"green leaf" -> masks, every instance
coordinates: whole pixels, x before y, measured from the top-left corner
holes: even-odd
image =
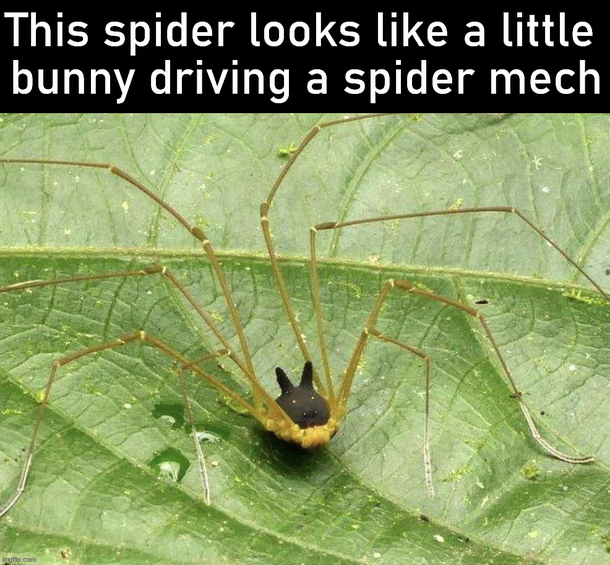
[[[212,506],[204,505],[195,451],[172,362],[160,352],[140,343],[93,355],[59,369],[24,495],[0,522],[0,557],[34,557],[42,563],[608,563],[610,452],[607,421],[610,395],[610,307],[559,254],[515,215],[492,213],[380,223],[317,234],[325,327],[333,372],[340,378],[384,280],[398,277],[481,310],[544,436],[567,453],[596,456],[595,464],[575,466],[547,457],[532,438],[495,355],[476,320],[454,307],[417,296],[393,292],[379,316],[378,329],[429,354],[433,362],[431,398],[431,451],[436,497],[426,494],[422,460],[424,392],[422,360],[388,344],[370,341],[357,373],[347,416],[327,448],[308,453],[282,443],[209,385],[189,375],[188,388],[210,475]],[[311,296],[308,228],[316,223],[407,212],[478,206],[514,206],[539,226],[603,286],[608,289],[610,225],[610,119],[603,115],[408,115],[366,120],[322,130],[298,159],[279,191],[269,216],[284,275],[317,366],[321,368]],[[281,305],[260,232],[259,208],[293,148],[315,124],[338,116],[298,115],[8,116],[0,124],[0,156],[112,162],[143,182],[209,235],[222,260],[262,382],[276,396],[275,366],[296,375],[303,363]],[[16,164],[0,167],[0,286],[29,280],[137,269],[159,263],[173,270],[240,350],[225,304],[201,246],[187,231],[123,181],[101,170]],[[40,399],[54,360],[141,328],[193,359],[219,346],[168,280],[154,275],[62,285],[0,294],[0,502],[16,489]],[[215,360],[204,367],[247,397],[247,381],[229,362]]]

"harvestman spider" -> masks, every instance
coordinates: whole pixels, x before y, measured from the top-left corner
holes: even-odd
[[[284,179],[302,152],[321,130],[352,122],[383,116],[388,114],[369,114],[324,122],[317,125],[304,137],[281,171],[260,209],[261,226],[273,273],[285,311],[305,363],[300,383],[296,387],[281,368],[275,369],[281,395],[275,400],[258,380],[242,324],[221,265],[206,234],[188,221],[176,210],[132,176],[111,164],[88,162],[36,159],[0,158],[0,163],[79,167],[105,170],[125,181],[129,185],[154,201],[181,224],[201,243],[219,284],[240,344],[240,353],[235,352],[214,321],[172,271],[160,265],[137,270],[24,282],[0,288],[0,293],[10,292],[64,283],[156,275],[166,277],[190,304],[223,347],[199,359],[188,359],[154,336],[140,330],[130,332],[112,341],[92,346],[62,357],[53,363],[36,419],[21,475],[14,493],[0,507],[0,516],[6,514],[24,492],[46,406],[59,369],[83,357],[106,350],[118,348],[139,340],[159,350],[176,362],[179,368],[177,374],[187,415],[195,441],[205,502],[210,504],[210,490],[205,461],[195,427],[183,376],[184,371],[191,371],[234,400],[252,415],[266,429],[285,441],[295,443],[306,449],[327,444],[336,432],[345,414],[354,376],[368,341],[371,337],[395,346],[422,359],[424,363],[425,398],[423,452],[425,480],[429,494],[434,495],[428,430],[431,357],[424,352],[380,332],[375,325],[381,309],[390,293],[397,292],[418,295],[463,311],[478,321],[502,367],[511,389],[511,396],[518,402],[532,437],[549,454],[567,463],[582,464],[593,462],[593,456],[577,457],[564,454],[542,437],[526,405],[484,316],[478,310],[454,300],[422,289],[408,281],[390,279],[385,282],[363,328],[340,384],[336,388],[332,378],[324,331],[316,249],[317,233],[379,222],[439,216],[491,213],[514,215],[540,236],[583,276],[610,302],[610,297],[577,263],[539,228],[518,210],[511,207],[484,207],[439,210],[365,218],[348,221],[320,223],[310,228],[311,273],[313,301],[324,375],[322,380],[313,367],[310,353],[295,314],[272,240],[269,212]],[[249,402],[217,379],[198,367],[202,361],[226,356],[243,372],[251,387],[254,403]]]

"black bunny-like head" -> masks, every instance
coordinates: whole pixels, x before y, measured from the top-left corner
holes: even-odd
[[[282,393],[276,400],[280,406],[301,429],[317,426],[324,426],[330,418],[330,408],[328,402],[319,394],[315,390],[313,384],[313,369],[311,361],[306,361],[299,386],[294,386],[284,371],[280,367],[276,368],[277,380]]]

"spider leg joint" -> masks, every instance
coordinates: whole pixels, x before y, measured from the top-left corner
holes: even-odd
[[[325,223],[320,223],[315,226],[317,230],[322,230],[333,229],[337,226],[337,222],[323,222]]]
[[[192,235],[205,244],[206,238],[206,237],[203,231],[199,228],[195,226],[192,226],[190,230]]]

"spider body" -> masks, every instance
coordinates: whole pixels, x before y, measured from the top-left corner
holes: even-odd
[[[300,383],[296,387],[281,368],[275,369],[281,395],[275,398],[261,385],[231,287],[210,239],[203,231],[135,177],[111,164],[98,162],[2,157],[0,162],[10,167],[20,164],[93,169],[119,178],[135,193],[152,201],[187,230],[201,245],[222,294],[239,347],[232,343],[214,318],[175,273],[162,264],[133,270],[22,282],[0,288],[0,293],[16,292],[40,287],[89,281],[159,276],[194,309],[199,321],[215,338],[217,349],[198,359],[189,359],[156,336],[139,329],[64,355],[52,363],[47,383],[34,423],[30,446],[25,456],[21,474],[14,492],[0,507],[0,517],[11,509],[24,491],[36,448],[38,434],[57,374],[66,366],[88,356],[123,347],[138,341],[159,351],[178,366],[177,374],[187,415],[190,421],[197,452],[205,502],[210,504],[210,492],[205,461],[196,430],[183,375],[187,371],[232,399],[269,431],[282,440],[307,449],[327,444],[334,435],[346,414],[353,383],[368,344],[373,340],[417,357],[422,361],[424,391],[423,402],[423,470],[428,493],[434,495],[429,435],[430,393],[432,358],[430,354],[381,331],[377,321],[390,295],[416,296],[448,306],[453,312],[468,315],[485,339],[508,384],[513,402],[517,402],[531,436],[546,453],[567,463],[581,464],[594,462],[594,456],[568,455],[557,449],[542,436],[512,375],[508,364],[482,312],[460,301],[420,287],[405,279],[380,279],[377,297],[360,332],[356,332],[356,342],[340,378],[333,375],[326,341],[316,245],[321,233],[333,233],[367,224],[407,221],[435,216],[476,215],[488,214],[509,217],[529,227],[592,284],[606,300],[610,301],[610,295],[585,272],[582,267],[525,215],[512,206],[491,206],[459,207],[422,211],[406,211],[389,215],[323,222],[310,227],[310,258],[312,301],[321,360],[319,375],[311,363],[312,355],[299,323],[273,242],[269,213],[284,179],[299,156],[322,129],[381,116],[363,115],[318,123],[302,140],[281,171],[260,208],[260,221],[270,266],[285,313],[305,363]],[[203,361],[223,357],[230,359],[235,371],[241,373],[249,385],[251,397],[244,396],[199,366]]]
[[[338,429],[338,424],[332,417],[326,424],[319,426],[314,426],[306,428],[301,428],[296,424],[292,423],[287,425],[285,421],[281,420],[269,419],[265,425],[266,429],[273,432],[279,439],[289,443],[294,443],[305,449],[318,447],[327,444],[334,435]]]
[[[328,443],[338,429],[338,422],[331,415],[331,408],[327,400],[315,390],[313,383],[313,364],[308,360],[304,366],[302,377],[299,386],[294,386],[284,371],[280,368],[276,369],[277,380],[282,393],[276,400],[277,404],[281,407],[294,424],[287,427],[280,424],[276,430],[272,430],[280,439],[294,443],[304,448],[313,448]]]

